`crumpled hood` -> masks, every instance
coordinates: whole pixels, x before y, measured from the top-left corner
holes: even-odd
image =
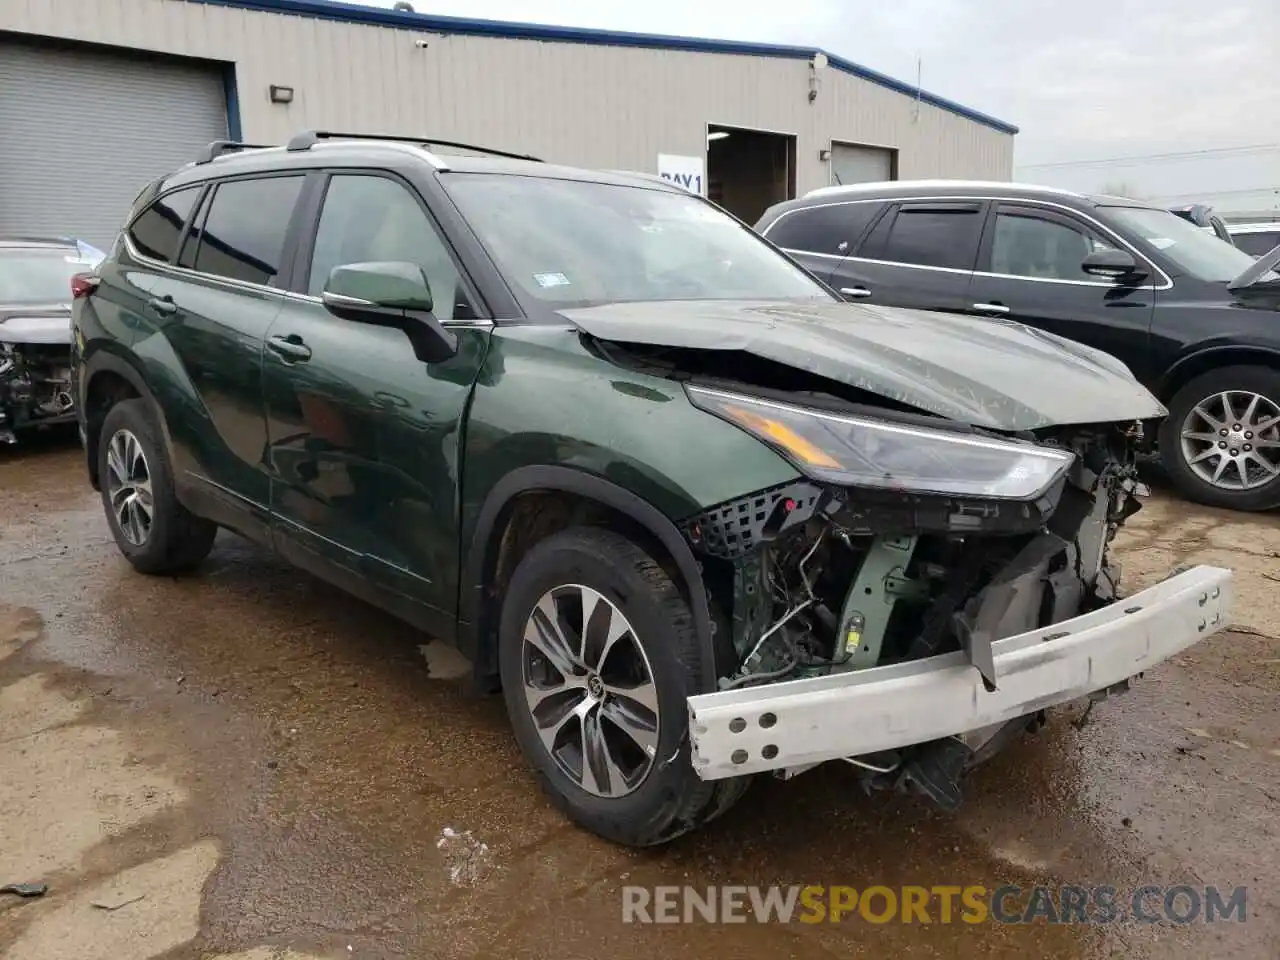
[[[1167,410],[1114,357],[1080,344],[1019,324],[954,314],[838,302],[667,301],[646,303],[624,303],[565,310],[561,314],[589,336],[616,342],[723,351],[743,351],[861,389],[955,421],[1006,431],[1030,430],[1055,425],[1121,422],[1165,416]]]

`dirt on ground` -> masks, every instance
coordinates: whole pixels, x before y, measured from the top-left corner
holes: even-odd
[[[621,850],[567,824],[538,792],[516,751],[499,698],[478,698],[467,688],[467,664],[446,648],[227,534],[196,576],[177,579],[139,576],[118,556],[73,437],[0,450],[0,883],[45,883],[44,896],[0,895],[0,955],[10,960],[437,958],[717,957],[747,960],[793,957],[1280,957],[1280,518],[1203,510],[1157,492],[1127,527],[1120,549],[1126,590],[1139,589],[1192,562],[1228,566],[1237,574],[1234,624],[1085,714],[1081,703],[1052,710],[1049,724],[973,774],[960,812],[948,815],[918,799],[862,793],[853,769],[830,764],[787,782],[762,778],[737,808],[701,833],[656,851]],[[624,925],[624,885],[886,885],[1070,886],[1248,888],[1245,922],[1067,924],[872,923],[854,914],[837,923]]]

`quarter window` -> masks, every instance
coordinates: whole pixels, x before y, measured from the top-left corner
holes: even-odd
[[[334,267],[351,263],[397,261],[420,265],[428,280],[434,303],[433,312],[438,320],[475,319],[475,313],[463,289],[459,273],[445,245],[419,202],[403,185],[386,177],[363,175],[335,175],[329,182],[318,227],[309,275],[309,294],[319,297]]]
[[[224,182],[217,186],[200,231],[194,261],[195,269],[199,272],[262,285],[272,285],[282,269],[286,233],[304,180],[300,175]]]
[[[199,195],[200,187],[189,187],[169,193],[155,201],[134,220],[128,231],[129,239],[137,251],[148,258],[166,263],[172,262],[177,241]]]
[[[1045,279],[1098,282],[1097,278],[1084,272],[1080,266],[1088,255],[1098,250],[1111,249],[1110,245],[1088,229],[1029,213],[1002,211],[997,214],[991,250],[991,272],[1014,276]]]
[[[858,202],[826,205],[804,208],[784,214],[767,233],[768,240],[785,249],[829,255],[848,255],[884,205],[876,202]]]
[[[891,222],[884,221],[868,244],[867,257],[897,263],[967,270],[972,270],[976,258],[981,222],[979,205],[948,204],[932,205],[903,205]]]

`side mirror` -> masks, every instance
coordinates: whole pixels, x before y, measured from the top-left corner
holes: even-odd
[[[341,265],[332,269],[322,294],[322,301],[327,310],[337,316],[350,321],[400,329],[408,336],[417,359],[425,363],[440,363],[454,356],[458,347],[456,335],[444,328],[432,313],[433,301],[427,276],[419,265],[405,262],[369,262]]]
[[[1129,252],[1115,249],[1097,250],[1088,255],[1081,264],[1081,268],[1086,274],[1116,281],[1135,279],[1140,276],[1145,276],[1145,272]]]

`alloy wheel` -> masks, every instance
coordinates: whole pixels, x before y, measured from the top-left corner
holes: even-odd
[[[1202,480],[1219,489],[1234,491],[1248,491],[1265,485],[1280,476],[1280,405],[1266,396],[1248,390],[1218,392],[1202,400],[1185,416],[1181,432],[1182,454],[1187,465]]]
[[[566,585],[549,590],[536,604],[525,626],[522,648],[522,675],[527,705],[542,743],[561,770],[585,791],[605,799],[624,796],[639,788],[654,765],[659,738],[658,698],[650,663],[629,621],[614,604],[596,590],[580,585]]]
[[[109,443],[106,458],[107,473],[106,482],[110,505],[120,531],[133,546],[144,546],[151,531],[154,506],[150,472],[147,461],[137,437],[128,429],[121,429],[114,434]]]

